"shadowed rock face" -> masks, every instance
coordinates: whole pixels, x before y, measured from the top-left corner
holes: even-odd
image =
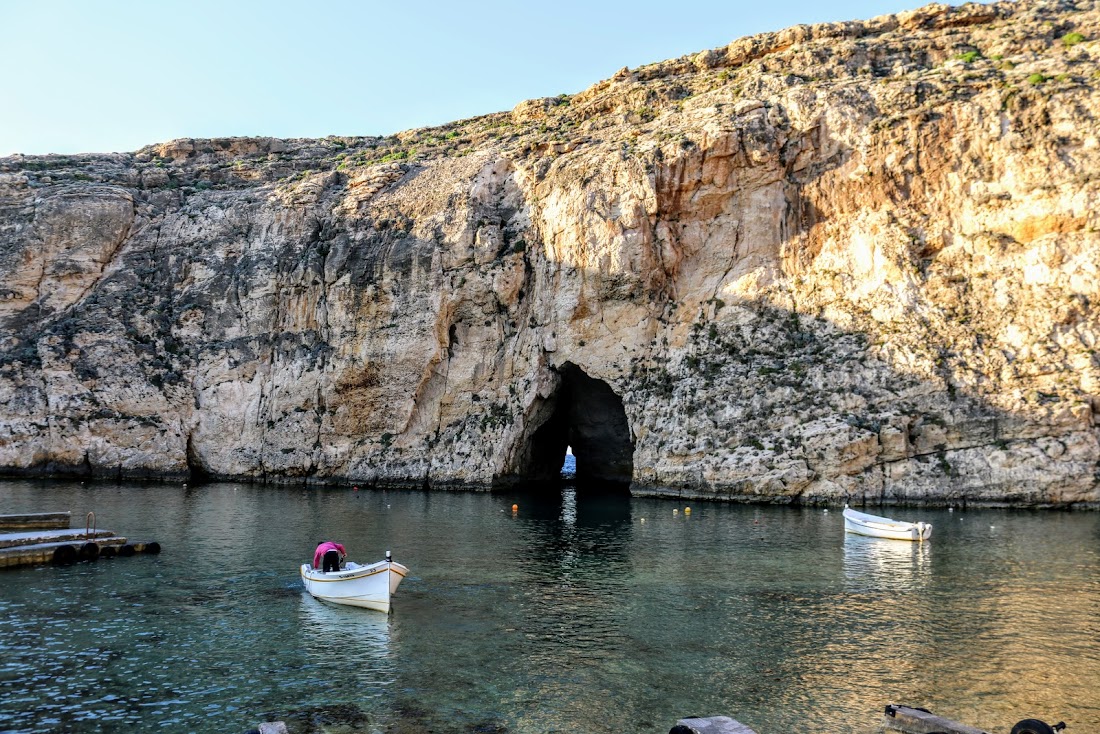
[[[512,111],[384,138],[178,140],[128,154],[0,158],[0,470],[33,475],[208,477],[479,489],[558,472],[565,442],[577,451],[578,469],[597,479],[629,480],[633,494],[783,502],[870,501],[1080,506],[1100,503],[1100,179],[1100,14],[1094,1],[937,6],[866,21],[799,27],[735,41],[726,47],[619,73],[571,97],[528,101]]]
[[[589,377],[578,367],[568,363],[562,367],[563,381],[569,405],[568,420],[569,429],[568,438],[576,459],[576,480],[579,485],[628,487],[633,477],[633,454],[634,444],[622,402],[607,383]]]
[[[518,454],[522,458],[502,482],[513,485],[531,481],[552,483],[559,478],[567,447],[571,447],[576,460],[576,482],[579,488],[600,491],[611,491],[628,488],[633,476],[633,440],[622,401],[606,382],[589,377],[576,365],[567,362],[559,371],[561,378],[555,393],[548,399],[544,414],[548,414],[546,421],[535,428],[527,446],[520,447]]]

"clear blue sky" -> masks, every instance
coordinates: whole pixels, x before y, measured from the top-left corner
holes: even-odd
[[[0,0],[0,155],[127,151],[178,137],[380,135],[509,109],[523,99],[577,92],[627,66],[631,67],[725,45],[738,37],[802,23],[866,18],[921,6],[925,0],[682,0],[617,2],[562,0],[552,3],[494,0],[489,2],[265,0]]]

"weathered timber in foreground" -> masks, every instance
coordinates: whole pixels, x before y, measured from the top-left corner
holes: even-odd
[[[49,513],[32,513],[0,515],[0,530],[62,529],[70,527],[71,512],[51,512]]]
[[[936,715],[923,709],[891,704],[885,707],[883,733],[898,732],[902,734],[991,734],[984,730]],[[715,716],[711,717],[690,717],[679,720],[668,734],[756,734],[752,729],[729,717]],[[1027,719],[1017,723],[1012,730],[1013,734],[1044,734],[1063,731],[1066,725],[1062,721],[1052,726],[1034,719]]]
[[[721,716],[713,716],[711,717],[690,717],[681,719],[670,729],[669,734],[757,734],[754,730],[729,717]]]
[[[884,717],[884,731],[889,732],[901,732],[905,734],[990,734],[983,730],[973,727],[935,715],[922,709],[896,705],[888,705],[885,710]]]

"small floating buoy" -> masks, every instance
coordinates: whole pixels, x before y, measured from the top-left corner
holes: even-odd
[[[644,517],[640,519],[641,524],[646,522],[646,519]]]
[[[949,507],[948,510],[948,512],[953,512],[954,507]]]
[[[685,507],[684,512],[686,514],[691,514],[691,508],[689,507]]]
[[[353,488],[354,491],[358,492],[359,490],[359,489],[358,485],[354,485]]]
[[[753,524],[755,525],[759,525],[759,519],[754,519]]]
[[[513,504],[511,508],[512,512],[514,513],[518,512],[519,506],[518,508],[518,504]]]
[[[672,513],[673,515],[677,515],[679,512],[679,510],[677,509],[673,509]]]
[[[827,508],[826,507],[823,511],[824,514],[828,514],[829,513],[829,509]]]

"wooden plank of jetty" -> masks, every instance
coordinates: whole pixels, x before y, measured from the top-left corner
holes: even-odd
[[[71,512],[51,512],[49,513],[0,514],[0,530],[45,529],[61,529],[70,527]]]
[[[886,705],[884,717],[884,732],[901,732],[905,734],[989,734],[983,730],[973,727],[935,715],[923,709],[909,707],[898,705]]]
[[[86,533],[83,528],[80,529],[48,530],[35,530],[0,534],[0,549],[8,547],[60,542],[77,543],[115,535],[112,531],[103,530]]]

